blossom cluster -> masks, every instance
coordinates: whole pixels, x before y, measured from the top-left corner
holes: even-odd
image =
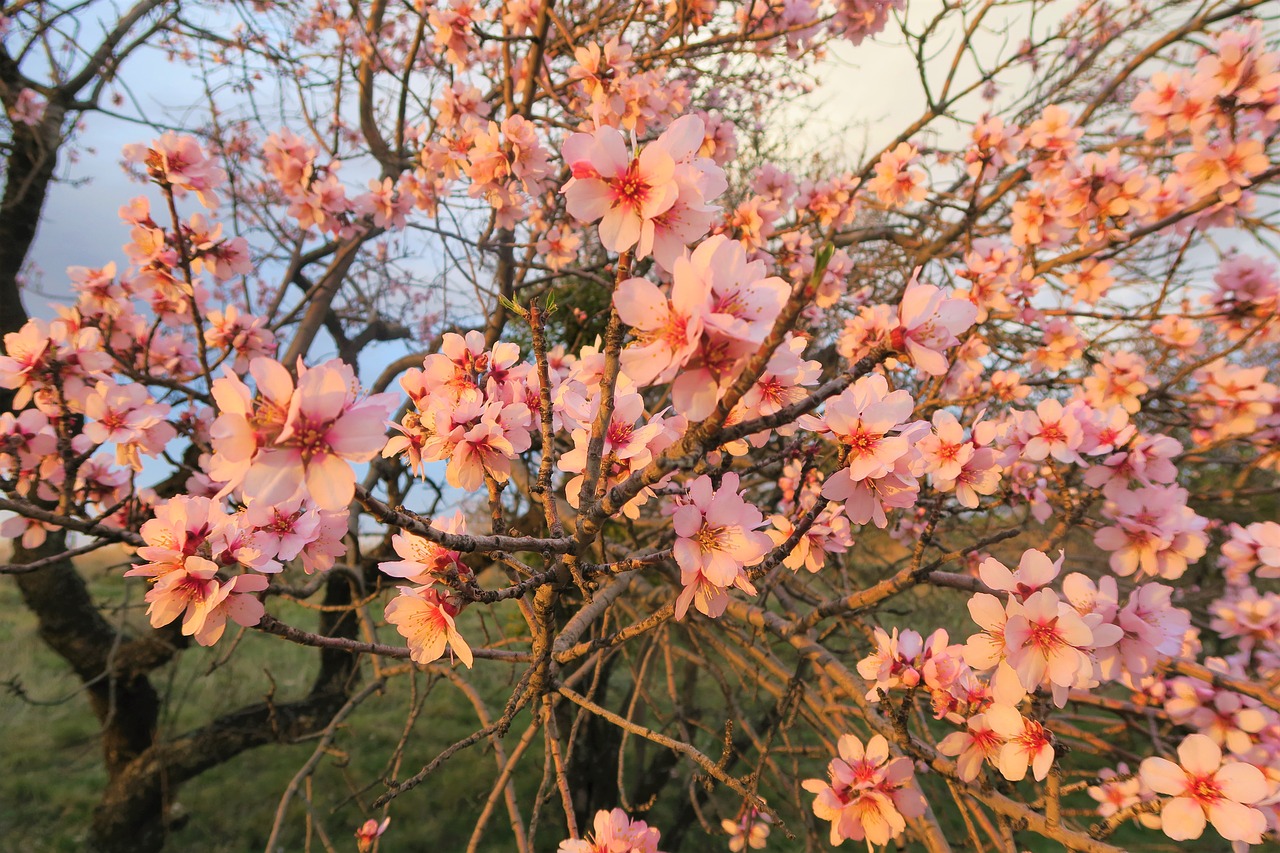
[[[957,157],[900,139],[856,174],[801,178],[769,163],[729,192],[737,130],[723,114],[689,109],[696,84],[616,38],[580,44],[556,66],[508,68],[511,83],[537,94],[540,72],[564,74],[565,122],[540,122],[481,91],[472,70],[498,55],[482,27],[499,19],[481,3],[431,3],[424,20],[450,81],[433,93],[434,118],[396,141],[403,164],[353,192],[342,180],[342,158],[283,129],[262,144],[264,205],[279,205],[302,246],[316,235],[349,246],[435,215],[450,192],[482,208],[502,270],[548,275],[502,296],[502,322],[469,332],[432,329],[432,348],[399,377],[400,393],[365,393],[351,363],[277,360],[277,339],[292,319],[231,294],[256,269],[245,237],[225,235],[216,215],[229,175],[193,137],[170,133],[125,155],[165,196],[173,221],[161,225],[144,197],[125,205],[128,268],[71,269],[76,304],[6,336],[0,386],[13,392],[13,411],[0,414],[0,476],[5,493],[41,511],[3,521],[0,532],[34,548],[53,530],[49,506],[87,530],[137,528],[142,543],[128,575],[148,579],[148,618],[211,646],[234,624],[260,626],[277,573],[328,571],[367,531],[351,508],[365,505],[382,539],[352,572],[402,582],[382,612],[420,666],[494,656],[463,638],[491,575],[505,571],[522,598],[526,583],[590,601],[602,579],[635,570],[690,636],[753,596],[776,594],[779,612],[812,606],[815,618],[861,608],[850,601],[930,583],[964,589],[975,631],[959,643],[945,629],[871,626],[854,702],[899,724],[899,742],[845,733],[824,777],[802,783],[832,840],[888,844],[927,811],[909,748],[914,702],[925,697],[940,728],[933,768],[984,793],[984,775],[1043,783],[1063,760],[1070,702],[1105,701],[1135,715],[1149,708],[1179,740],[1176,751],[1105,769],[1088,789],[1104,819],[1135,817],[1174,840],[1198,839],[1210,825],[1226,840],[1254,845],[1280,827],[1280,711],[1249,685],[1280,678],[1279,523],[1219,518],[1186,464],[1272,475],[1280,468],[1280,388],[1270,367],[1249,360],[1279,340],[1280,273],[1264,258],[1224,251],[1194,310],[1158,293],[1141,312],[1123,303],[1133,275],[1120,255],[1135,233],[1185,238],[1257,215],[1268,144],[1280,126],[1280,61],[1258,25],[1211,33],[1202,56],[1144,82],[1131,106],[1142,139],[1098,147],[1077,104],[1041,104],[1019,126],[984,116]],[[917,212],[961,197],[935,189],[944,173],[972,191],[971,214],[993,209],[1008,224],[936,253],[922,266],[859,277],[863,220],[899,248],[915,246]],[[898,2],[742,3],[735,20],[781,33],[760,48],[803,55],[832,31],[856,41],[880,31]],[[597,813],[590,834],[561,843],[560,853],[657,853],[659,831],[617,809]],[[590,289],[601,316],[571,307],[577,343],[546,346],[546,314],[519,299],[563,278]],[[391,505],[439,472],[452,490],[488,499],[489,521],[461,511],[430,522]],[[991,543],[943,549],[984,512],[1045,537],[1010,569]],[[847,597],[854,537],[907,549],[911,568]],[[723,824],[733,851],[765,845],[771,820],[752,800]],[[523,539],[545,568],[534,569],[509,552],[511,515],[528,510],[554,537]],[[500,24],[518,42],[538,24],[534,4],[510,4]],[[718,20],[715,2],[672,6],[696,30]],[[24,127],[39,124],[43,106],[24,90],[8,113]],[[623,557],[601,529],[653,545]],[[168,461],[178,474],[153,490],[137,483]],[[356,836],[371,847],[388,824],[371,821]],[[175,213],[191,194],[201,211]],[[933,570],[955,560],[968,574]]]

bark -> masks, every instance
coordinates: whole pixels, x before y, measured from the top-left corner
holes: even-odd
[[[67,663],[85,685],[92,710],[100,723],[104,765],[112,781],[152,747],[161,704],[147,673],[171,659],[178,647],[161,633],[136,639],[121,634],[97,609],[82,577],[68,559],[55,562],[37,571],[15,576],[26,607],[37,617],[39,637]],[[158,850],[152,839],[162,839],[159,800],[150,805],[148,817],[129,828],[139,851]],[[28,550],[15,541],[14,562],[20,564],[56,555],[65,549],[66,532],[50,533],[44,545]]]
[[[135,640],[121,636],[96,608],[83,579],[70,560],[62,560],[36,571],[14,576],[26,605],[38,619],[38,632],[42,640],[71,666],[86,688],[93,711],[102,725],[103,757],[109,775],[116,774],[151,745],[159,708],[159,699],[146,673],[170,658],[175,648],[158,636]],[[65,532],[50,533],[44,545],[30,550],[15,542],[14,561],[18,565],[58,554],[65,549]]]
[[[166,820],[169,801],[180,784],[252,748],[273,743],[291,743],[321,731],[346,700],[359,676],[359,657],[344,651],[322,650],[318,675],[308,695],[299,701],[278,704],[267,701],[227,714],[192,732],[157,742],[156,731],[163,700],[149,680],[149,673],[168,662],[188,643],[176,624],[137,636],[121,632],[100,614],[81,575],[67,559],[34,571],[14,576],[26,605],[37,618],[39,637],[68,664],[85,686],[92,710],[99,721],[108,782],[90,823],[87,848],[95,853],[153,853],[164,848],[170,831]],[[15,542],[13,564],[22,564],[59,554],[65,549],[65,532],[53,532],[42,546],[29,550]],[[324,612],[320,633],[351,638],[357,636],[358,622],[353,612]],[[345,605],[352,601],[351,579],[335,573],[327,583],[324,604]]]
[[[184,782],[247,751],[264,745],[293,743],[323,731],[333,717],[344,705],[359,677],[359,656],[341,650],[325,649],[320,652],[319,673],[308,695],[299,701],[277,704],[269,699],[220,717],[196,731],[154,743],[111,777],[90,826],[89,846],[92,853],[154,853],[164,848],[168,833],[165,819],[172,794]],[[320,634],[353,639],[359,633],[354,611],[322,612]],[[350,578],[335,573],[326,583],[325,606],[348,606],[353,600]]]
[[[0,199],[0,351],[4,351],[2,342],[5,334],[18,331],[29,319],[21,301],[20,274],[35,237],[56,164],[65,109],[56,103],[50,103],[43,119],[35,128],[14,122],[12,149],[6,162],[4,191]],[[11,411],[14,390],[0,388],[0,411]],[[4,63],[0,61],[0,76],[4,71]]]
[[[292,743],[322,731],[346,700],[341,693],[319,693],[291,703],[264,702],[220,717],[202,728],[154,745],[139,756],[109,783],[94,814],[87,848],[94,853],[153,853],[164,848],[167,833],[162,818],[167,799],[180,784],[251,749],[273,743]]]
[[[594,814],[601,809],[612,809],[618,805],[618,761],[623,732],[607,721],[593,715],[588,715],[580,724],[565,773],[572,782],[573,803],[577,825],[581,827],[591,826]],[[603,663],[596,690],[586,694],[592,701],[607,707],[607,697],[610,679],[617,658],[609,658]],[[566,733],[571,730],[574,718],[580,709],[563,702],[559,710],[565,717],[560,723],[560,731]],[[630,698],[630,690],[625,697]]]

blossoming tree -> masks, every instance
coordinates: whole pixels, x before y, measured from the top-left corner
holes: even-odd
[[[129,146],[124,157],[151,187],[119,210],[131,233],[123,258],[69,271],[76,302],[5,336],[0,380],[15,402],[0,418],[1,531],[14,540],[13,574],[47,641],[82,678],[102,727],[109,781],[89,835],[96,850],[160,849],[177,787],[251,747],[315,739],[321,744],[284,791],[266,849],[295,833],[287,809],[354,711],[395,679],[445,678],[476,716],[472,733],[400,772],[407,745],[433,742],[417,711],[353,828],[360,850],[386,845],[424,809],[433,772],[487,743],[497,760],[465,849],[608,851],[706,849],[705,831],[731,850],[909,842],[923,848],[1120,850],[1173,839],[1256,845],[1280,831],[1280,531],[1274,516],[1280,461],[1280,277],[1274,253],[1280,51],[1261,0],[1180,5],[959,2],[921,13],[882,0],[431,1],[400,7],[373,0],[344,13],[268,8],[234,39],[182,42],[192,61],[236,57],[237,101],[210,84],[209,124]],[[916,54],[925,111],[881,149],[802,167],[766,122],[833,43],[881,36]],[[315,684],[305,696],[274,696],[179,735],[160,734],[156,673],[179,655],[234,654],[238,637],[264,634],[319,651]],[[71,559],[122,544],[147,613],[113,626],[97,611]],[[314,622],[282,618],[286,600],[317,606]],[[5,97],[11,122],[31,127],[32,104]],[[39,22],[25,5],[11,13],[10,34]],[[515,781],[542,782],[527,801]]]

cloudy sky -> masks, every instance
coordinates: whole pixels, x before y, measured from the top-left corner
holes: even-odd
[[[124,266],[122,247],[128,235],[117,214],[118,208],[134,196],[148,192],[146,187],[130,179],[121,167],[121,146],[154,137],[152,129],[101,114],[87,115],[76,162],[64,162],[60,173],[70,179],[53,187],[32,255],[42,274],[37,289],[26,298],[28,311],[47,316],[50,312],[47,300],[68,299],[65,270],[68,266],[101,266],[112,259]],[[795,121],[801,132],[794,134],[802,145],[822,144],[843,146],[854,151],[879,150],[924,109],[925,100],[917,78],[913,57],[888,31],[877,41],[859,45],[839,44],[821,69],[822,86],[795,108]],[[123,74],[142,109],[155,116],[177,115],[200,85],[193,75],[152,52],[133,56]],[[934,15],[941,0],[914,0],[910,11],[914,20]],[[950,57],[943,53],[930,64],[940,71]]]

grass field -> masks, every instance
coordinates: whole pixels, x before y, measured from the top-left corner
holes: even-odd
[[[15,583],[0,579],[0,757],[0,850],[28,853],[70,853],[82,849],[84,831],[104,780],[95,721],[74,675],[36,636],[34,619],[24,609]],[[217,715],[263,700],[271,690],[281,702],[304,695],[316,670],[315,652],[249,631],[225,663],[226,643],[212,649],[193,648],[154,675],[155,686],[171,698],[161,726],[171,733],[184,732]],[[181,787],[173,811],[186,819],[170,849],[227,853],[264,849],[282,791],[314,750],[314,744],[270,746],[247,752]],[[399,677],[353,712],[314,775],[314,811],[336,850],[355,849],[351,834],[367,815],[364,809],[385,788],[379,782],[403,730],[412,696],[409,677]],[[493,754],[485,747],[466,752],[405,798],[380,849],[385,852],[438,849],[439,838],[458,839],[463,850],[494,774]],[[447,681],[439,680],[430,687],[413,735],[405,749],[400,779],[412,774],[449,744],[477,728],[471,707]],[[304,850],[306,809],[301,791],[293,803],[278,850]],[[503,695],[510,667],[482,662],[475,672],[478,687],[496,700]],[[542,766],[541,749],[535,745],[525,756],[517,784],[526,800],[533,797]],[[122,583],[99,565],[85,568],[95,595],[104,602],[119,598]],[[482,850],[505,851],[513,847],[504,812],[493,819]],[[315,623],[315,614],[295,606],[272,606],[286,620],[304,627]],[[560,818],[552,808],[543,825],[553,833]],[[431,680],[420,674],[415,677],[420,696]],[[132,583],[135,605],[142,586]],[[325,849],[317,835],[310,849]]]
[[[69,853],[83,849],[84,832],[105,778],[100,761],[96,722],[73,674],[39,639],[14,583],[0,577],[0,768],[0,853]],[[420,674],[394,679],[350,716],[313,775],[311,835],[303,791],[294,800],[275,850],[298,851],[355,850],[351,832],[369,815],[368,806],[381,790],[416,691],[423,704],[396,777],[407,777],[477,726],[472,708],[451,683]],[[162,727],[168,734],[186,731],[215,716],[264,699],[271,692],[282,702],[304,695],[317,667],[314,652],[256,632],[246,632],[230,657],[226,639],[213,649],[192,648],[153,676],[154,683],[169,699]],[[311,743],[252,750],[182,786],[172,809],[180,819],[168,849],[196,853],[241,853],[264,850],[282,792],[316,747]],[[468,749],[395,804],[391,828],[380,847],[381,852],[464,851],[496,771],[490,747]],[[952,641],[964,641],[966,618],[958,593],[920,590],[897,599],[883,616],[883,624],[943,624],[952,629]],[[142,614],[141,583],[125,584],[101,557],[82,567],[99,602],[116,602],[131,596],[125,615],[134,620]],[[481,660],[470,677],[495,714],[510,691],[513,667]],[[1178,846],[1158,835],[1124,827],[1112,840],[1125,849],[1227,851],[1228,845],[1206,839]],[[540,736],[523,759],[515,780],[526,818],[541,777],[544,760]],[[946,787],[924,780],[956,851],[968,849],[964,827],[947,803]],[[499,805],[479,850],[496,852],[515,849],[504,809]],[[555,798],[544,811],[535,850],[553,852],[564,831]],[[831,849],[820,836],[791,840],[776,832],[768,849],[779,851]],[[317,614],[278,600],[272,611],[291,624],[312,628]],[[710,838],[696,830],[681,847],[682,851],[727,850],[724,836]],[[670,788],[648,817],[658,826],[677,804],[681,792]],[[1035,837],[1023,837],[1021,848],[1037,853],[1063,849]],[[511,749],[528,718],[521,715],[506,742]],[[1092,802],[1078,793],[1068,805],[1084,809]],[[825,762],[809,761],[805,771],[820,776]],[[792,830],[805,834],[802,818],[787,816]],[[484,636],[479,625],[469,625],[463,634]],[[121,618],[118,606],[105,612],[106,617]],[[386,631],[379,640],[396,643],[395,635]]]

